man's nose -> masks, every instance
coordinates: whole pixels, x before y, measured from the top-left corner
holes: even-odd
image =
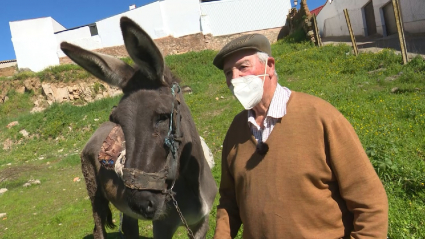
[[[236,69],[232,71],[232,79],[234,79],[240,77],[241,77],[240,72],[240,71]]]
[[[228,88],[231,84],[231,80],[236,78],[240,77],[239,72],[237,70],[233,70],[231,75],[230,73],[226,78],[226,82],[228,86]]]

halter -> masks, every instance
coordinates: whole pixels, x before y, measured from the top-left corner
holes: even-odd
[[[172,110],[170,116],[170,124],[168,134],[164,141],[164,144],[169,152],[167,156],[166,165],[163,169],[155,173],[147,173],[135,168],[122,168],[123,174],[122,178],[125,186],[132,189],[160,191],[164,194],[168,194],[168,201],[172,195],[172,189],[176,180],[178,171],[178,151],[182,138],[180,130],[181,117],[180,108],[180,99],[179,95],[180,91],[180,86],[174,82],[171,88],[171,91],[174,98],[172,102]],[[165,181],[170,178],[174,179],[169,189]],[[175,108],[175,102],[177,103]]]
[[[181,121],[180,103],[181,103],[179,94],[181,89],[178,83],[174,82],[171,87],[172,96],[176,99],[172,101],[172,110],[170,116],[170,123],[167,136],[164,141],[164,145],[168,148],[169,152],[168,154],[165,168],[156,173],[148,173],[132,168],[122,168],[124,185],[132,189],[162,191],[160,192],[167,195],[166,200],[168,201],[172,200],[173,204],[177,211],[181,220],[186,228],[189,238],[194,239],[195,237],[183,215],[174,196],[173,188],[177,177],[178,161],[178,150],[182,139],[182,135],[180,131]],[[169,189],[167,188],[166,179],[170,177],[174,179]],[[122,213],[120,214],[120,227],[119,231],[121,234]],[[175,108],[174,102],[178,102]]]

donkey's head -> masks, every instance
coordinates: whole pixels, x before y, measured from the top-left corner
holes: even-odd
[[[65,42],[61,43],[61,48],[72,60],[103,81],[121,88],[124,94],[118,105],[110,115],[110,120],[121,126],[125,137],[126,157],[122,177],[126,190],[126,199],[129,206],[137,217],[144,219],[156,219],[164,212],[167,193],[179,176],[191,154],[191,145],[190,126],[192,125],[189,111],[183,100],[177,80],[165,66],[163,57],[155,44],[148,34],[129,18],[122,17],[120,23],[126,49],[136,65],[134,68],[120,60],[113,57],[88,51],[81,48]]]

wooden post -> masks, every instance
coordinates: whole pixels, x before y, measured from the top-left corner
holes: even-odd
[[[315,30],[317,43],[319,47],[323,46],[320,35],[317,25],[316,16],[317,15],[313,14],[313,18],[314,28]]]
[[[348,28],[352,42],[354,53],[357,57],[358,53],[358,50],[354,34],[352,29],[350,20],[349,16],[348,11],[347,9],[343,9],[346,20]]]
[[[407,64],[407,55],[406,44],[405,39],[403,26],[401,16],[399,5],[399,1],[397,0],[392,0],[397,28],[399,37],[400,47],[403,60],[403,64]]]

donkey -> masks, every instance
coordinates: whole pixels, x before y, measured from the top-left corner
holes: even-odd
[[[133,67],[114,57],[92,52],[63,41],[60,46],[63,52],[76,63],[101,80],[122,89],[123,95],[119,103],[110,115],[110,122],[103,123],[90,138],[81,154],[82,169],[91,203],[95,226],[93,232],[94,238],[107,238],[105,226],[114,228],[109,201],[122,213],[122,231],[126,238],[139,238],[138,220],[152,220],[154,238],[171,238],[179,226],[186,226],[190,238],[204,238],[208,230],[209,214],[217,192],[217,187],[210,168],[205,158],[201,140],[188,107],[185,103],[179,85],[179,81],[165,65],[162,54],[148,34],[138,25],[127,17],[122,17],[119,21],[126,49],[136,66]]]

